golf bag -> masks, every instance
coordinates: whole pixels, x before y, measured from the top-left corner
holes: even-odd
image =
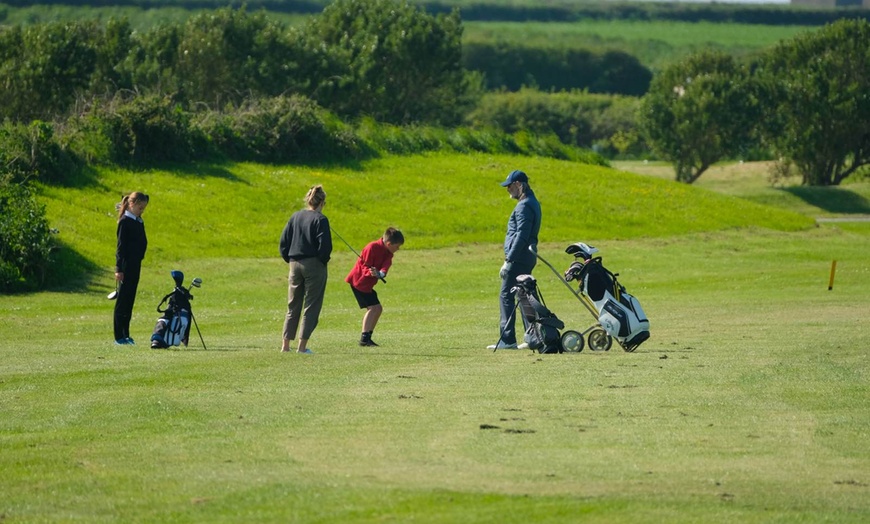
[[[564,328],[564,323],[555,316],[545,305],[538,291],[535,278],[531,275],[518,275],[517,280],[517,285],[512,289],[516,294],[518,305],[523,315],[527,327],[523,340],[528,344],[530,349],[536,350],[540,353],[562,353],[560,330]]]
[[[584,261],[574,261],[564,274],[565,281],[577,280],[583,293],[593,302],[599,314],[598,321],[602,328],[612,337],[616,338],[627,351],[633,351],[650,336],[649,330],[650,324],[638,300],[627,292],[617,280],[617,275],[606,269],[601,262],[601,257],[589,258],[584,257]]]
[[[158,319],[151,339],[151,349],[161,349],[182,344],[187,346],[190,332],[192,312],[190,302],[193,298],[188,289],[183,288],[181,284],[176,278],[177,285],[174,290],[163,298],[157,308],[157,312],[162,313],[162,317]]]

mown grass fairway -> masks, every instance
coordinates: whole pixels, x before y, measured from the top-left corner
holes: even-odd
[[[235,166],[195,173],[104,173],[86,188],[45,190],[44,199],[65,243],[105,270],[59,291],[0,298],[2,354],[0,365],[0,516],[6,522],[865,522],[870,518],[870,475],[867,347],[870,280],[869,227],[813,226],[807,217],[699,188],[679,186],[664,180],[540,159],[471,156],[388,158],[350,169]],[[542,202],[547,223],[539,252],[559,269],[571,262],[564,245],[581,239],[599,247],[606,263],[642,302],[652,322],[652,338],[631,355],[620,351],[556,355],[482,349],[497,339],[497,296],[502,229],[513,204],[497,184],[515,166],[526,169]],[[277,353],[286,294],[286,267],[277,256],[277,236],[309,184],[324,181],[328,195],[326,213],[344,237],[360,247],[392,222],[405,230],[409,240],[379,292],[386,309],[375,336],[381,348],[357,348],[360,314],[343,280],[355,257],[337,241],[324,314],[311,342],[315,356]],[[145,217],[151,242],[132,324],[138,347],[122,349],[111,344],[110,276],[115,220],[107,215],[120,192],[140,188],[153,196]],[[162,351],[146,349],[160,297],[171,290],[170,268],[204,278],[193,307],[209,351],[204,351],[194,330],[190,348]],[[546,302],[571,328],[586,328],[593,319],[545,266],[535,269]],[[832,259],[839,260],[834,289],[826,289]]]

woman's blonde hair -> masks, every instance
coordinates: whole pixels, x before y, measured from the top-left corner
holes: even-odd
[[[325,201],[326,195],[322,185],[315,185],[309,189],[303,201],[308,206],[313,209],[317,208]]]
[[[140,192],[133,192],[123,197],[121,203],[117,207],[119,212],[118,215],[118,222],[123,218],[125,213],[133,204],[141,202],[149,203],[149,197],[147,194]]]

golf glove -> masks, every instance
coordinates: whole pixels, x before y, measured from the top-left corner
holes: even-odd
[[[382,279],[384,279],[386,275],[386,272],[382,271],[378,270],[380,271],[377,271],[377,278]]]
[[[499,274],[502,280],[506,279],[509,271],[511,270],[512,266],[512,262],[507,261],[506,260],[500,270]]]

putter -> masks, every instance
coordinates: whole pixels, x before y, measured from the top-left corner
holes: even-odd
[[[118,294],[119,284],[117,280],[116,283],[115,290],[109,293],[106,298],[109,300],[115,300]]]
[[[335,234],[338,238],[343,241],[351,251],[358,256],[359,259],[362,259],[361,255],[333,228],[330,228],[331,232]],[[379,277],[379,281],[380,280],[385,284],[387,283],[386,282],[385,278]]]

